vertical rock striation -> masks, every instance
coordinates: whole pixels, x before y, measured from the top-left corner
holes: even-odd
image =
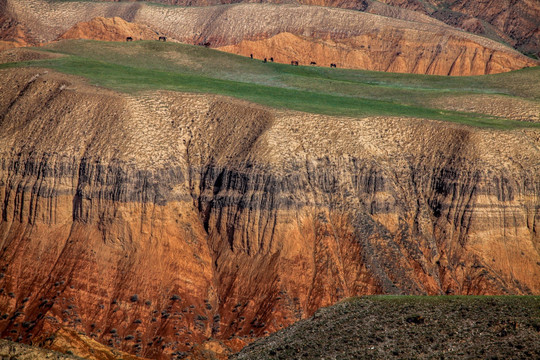
[[[0,330],[2,337],[60,347],[52,334],[70,329],[72,336],[82,336],[149,359],[186,351],[210,337],[227,341],[245,341],[279,329],[347,296],[367,294],[536,294],[540,293],[540,211],[540,135],[537,130],[492,131],[426,120],[390,118],[349,119],[274,110],[223,97],[162,92],[134,97],[87,86],[72,77],[31,69],[0,72],[6,82],[0,97]]]

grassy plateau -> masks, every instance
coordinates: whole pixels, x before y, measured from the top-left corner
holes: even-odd
[[[435,108],[432,104],[435,100],[447,97],[474,95],[497,95],[540,103],[540,66],[504,74],[468,77],[450,77],[389,73],[268,63],[197,46],[153,41],[139,41],[127,43],[80,40],[69,40],[54,43],[35,50],[64,55],[53,59],[3,64],[0,68],[30,66],[49,68],[63,73],[85,77],[93,84],[123,92],[133,93],[160,89],[189,92],[209,93],[231,96],[276,108],[288,109],[332,115],[357,117],[372,116],[391,116],[414,117],[448,121],[477,126],[506,129],[528,127],[540,127],[538,123],[515,121],[480,113],[451,111]]]

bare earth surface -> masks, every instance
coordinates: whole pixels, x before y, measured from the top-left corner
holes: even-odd
[[[535,0],[379,0],[266,0],[265,3],[283,3],[334,7],[361,11],[418,22],[445,23],[450,26],[491,38],[497,41],[502,41],[526,53],[540,55],[540,3]],[[233,3],[244,3],[253,1],[231,0],[151,0],[155,2],[188,6],[204,6]]]

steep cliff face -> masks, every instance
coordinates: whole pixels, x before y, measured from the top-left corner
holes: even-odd
[[[350,119],[274,110],[223,97],[165,92],[132,96],[86,86],[77,79],[37,69],[1,70],[4,81],[0,95],[0,312],[1,337],[49,346],[51,333],[68,330],[131,353],[154,359],[185,351],[211,337],[235,346],[283,327],[347,296],[366,294],[538,294],[540,290],[540,205],[540,133],[536,130],[491,131],[426,120],[391,118]]]
[[[181,42],[210,46],[243,55],[254,54],[261,58],[273,58],[285,63],[295,60],[310,64],[311,60],[325,66],[334,63],[341,67],[358,68],[385,71],[445,75],[475,75],[499,73],[539,64],[535,61],[500,43],[454,29],[427,16],[377,3],[368,6],[365,10],[373,13],[310,6],[265,4],[244,4],[225,6],[186,8],[143,5],[138,3],[95,3],[91,2],[45,3],[39,0],[30,0],[33,6],[10,2],[14,13],[21,14],[22,23],[34,33],[40,34],[40,42],[53,41],[68,31],[70,38],[76,37],[102,39],[124,39],[128,31],[120,31],[118,26],[102,26],[115,21],[102,19],[97,22],[87,23],[91,18],[117,16],[136,24],[121,23],[121,28],[138,29],[133,31],[141,32],[142,24]],[[150,34],[140,38],[153,38]],[[245,19],[250,19],[249,26]]]
[[[382,29],[372,33],[347,38],[335,39],[328,37],[324,39],[314,39],[286,33],[281,33],[268,39],[251,41],[245,40],[237,44],[217,48],[224,51],[262,59],[272,57],[274,61],[284,63],[296,60],[302,65],[308,65],[313,62],[320,66],[329,66],[333,62],[339,67],[391,72],[460,76],[481,75],[505,72],[512,68],[523,68],[534,62],[520,56],[511,61],[504,53],[487,49],[473,42],[443,34],[435,34],[418,31],[396,31],[392,29]]]

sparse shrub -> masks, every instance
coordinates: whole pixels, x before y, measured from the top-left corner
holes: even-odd
[[[407,316],[406,321],[409,323],[419,324],[423,324],[425,321],[424,317],[420,315],[413,315],[408,317]]]
[[[142,322],[142,320],[140,319],[136,319],[135,321],[134,319],[134,324],[141,324]]]
[[[170,300],[175,301],[181,301],[181,297],[179,295],[173,294],[170,299]]]
[[[145,303],[145,305],[150,306],[152,304],[150,300],[146,300]]]
[[[130,299],[131,302],[136,302],[140,299],[139,298],[137,294],[135,294],[131,296]]]
[[[132,335],[127,335],[124,339],[128,341],[131,340],[135,339],[134,338],[134,336]]]

